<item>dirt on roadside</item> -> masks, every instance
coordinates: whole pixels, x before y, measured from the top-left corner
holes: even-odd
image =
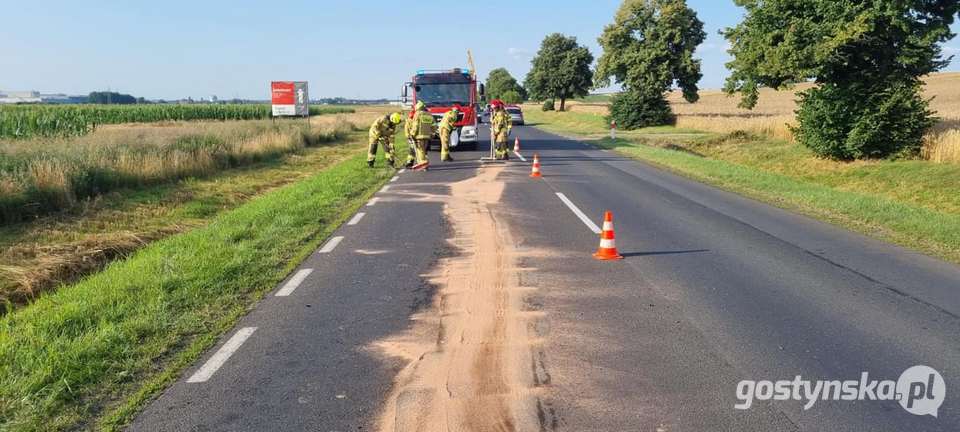
[[[517,273],[518,253],[510,240],[508,231],[491,210],[499,201],[504,188],[504,181],[496,179],[503,166],[480,168],[477,176],[451,185],[450,196],[444,197],[445,213],[453,228],[453,238],[447,240],[460,252],[457,256],[440,260],[427,279],[439,289],[430,307],[412,317],[412,325],[404,333],[376,343],[375,348],[386,355],[404,358],[409,362],[398,375],[380,418],[378,428],[383,432],[432,431],[512,431],[540,430],[530,348],[533,337],[528,332],[531,314],[523,311],[523,291]]]

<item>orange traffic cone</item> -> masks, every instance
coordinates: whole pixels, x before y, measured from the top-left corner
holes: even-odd
[[[613,217],[612,212],[606,210],[600,240],[600,244],[598,249],[594,256],[597,260],[618,260],[623,258],[618,252],[615,243],[615,237],[613,223]]]
[[[513,151],[515,152],[513,153],[519,153],[520,151],[520,142],[519,137],[516,137],[515,139],[515,143]]]
[[[534,178],[538,178],[542,177],[540,169],[540,165],[539,158],[538,154],[535,154],[533,163],[532,168],[532,172],[530,176]]]

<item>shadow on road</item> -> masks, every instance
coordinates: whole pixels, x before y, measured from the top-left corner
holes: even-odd
[[[624,257],[639,257],[648,256],[671,255],[689,254],[700,253],[705,253],[711,251],[707,249],[699,249],[697,250],[689,250],[667,251],[636,252],[622,253],[620,254]]]

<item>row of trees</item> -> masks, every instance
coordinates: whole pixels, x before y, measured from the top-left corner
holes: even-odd
[[[723,89],[729,94],[741,94],[741,108],[755,107],[761,87],[783,90],[802,82],[812,82],[817,85],[799,94],[795,134],[799,142],[822,156],[845,160],[917,153],[922,145],[922,136],[936,122],[927,100],[921,96],[921,77],[946,67],[952,59],[943,57],[941,45],[955,36],[949,29],[960,9],[958,0],[881,0],[845,2],[830,0],[733,0],[746,11],[743,22],[720,32],[730,43],[733,60],[726,65],[732,72]],[[586,95],[590,89],[619,84],[624,90],[611,101],[610,116],[620,127],[633,128],[674,123],[675,118],[666,99],[667,92],[679,87],[686,101],[695,102],[699,99],[697,83],[701,78],[701,64],[693,55],[706,36],[702,22],[684,0],[625,0],[598,40],[603,52],[592,71],[593,55],[574,38],[555,33],[545,38],[524,84],[529,97],[536,100],[559,99],[561,112],[567,99]],[[522,89],[511,76],[512,85]]]
[[[91,92],[88,96],[88,103],[97,104],[128,104],[147,103],[143,97],[138,98],[128,94],[123,94],[115,92]]]

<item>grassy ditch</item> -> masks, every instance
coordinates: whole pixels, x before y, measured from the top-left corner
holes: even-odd
[[[360,153],[302,181],[274,190],[214,218],[208,225],[152,243],[126,259],[112,263],[106,269],[75,284],[41,296],[33,303],[0,318],[0,430],[32,431],[86,428],[115,428],[127,421],[148,398],[171,382],[180,370],[193,361],[269,290],[395,172],[389,169],[367,169]]]
[[[234,168],[176,181],[118,189],[78,203],[69,210],[57,212],[23,222],[0,226],[0,315],[13,307],[20,307],[44,292],[98,271],[111,261],[122,258],[154,241],[207,224],[217,214],[235,208],[255,197],[276,188],[305,179],[330,166],[354,155],[365,147],[366,132],[359,130],[338,138],[341,131],[365,125],[373,115],[351,114],[343,117],[325,116],[312,119],[312,130],[318,134],[311,145],[286,154]],[[165,127],[154,127],[149,133],[161,133]],[[248,127],[242,122],[236,122],[235,127]]]
[[[532,122],[545,129],[580,137],[599,146],[613,149],[629,157],[651,162],[691,178],[708,183],[785,208],[793,210],[863,233],[912,248],[960,264],[960,170],[954,165],[921,160],[877,161],[844,163],[820,159],[801,146],[784,141],[742,132],[723,134],[665,127],[618,133],[617,140],[610,140],[601,115],[585,113],[545,113],[532,110],[524,114]]]

